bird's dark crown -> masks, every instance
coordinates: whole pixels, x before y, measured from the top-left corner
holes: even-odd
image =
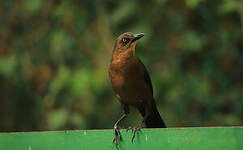
[[[131,32],[127,32],[122,34],[118,37],[117,42],[123,45],[124,46],[130,42],[131,42],[131,40],[134,36],[132,35],[135,35]]]
[[[133,32],[128,32],[121,34],[117,39],[115,45],[114,50],[121,50],[126,49],[131,46],[131,43],[135,43],[136,41],[137,40],[144,36],[144,34],[143,33],[135,34],[131,33]]]

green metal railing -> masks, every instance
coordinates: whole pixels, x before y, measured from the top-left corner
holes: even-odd
[[[191,150],[243,150],[243,127],[217,127],[215,128],[179,128],[157,129],[144,129],[143,128],[141,132],[137,132],[135,139],[133,143],[131,141],[132,135],[132,131],[120,130],[123,137],[121,142],[119,144],[119,149],[122,150]],[[104,150],[117,149],[112,143],[113,135],[113,130],[108,130],[90,130],[68,131],[35,132],[27,132],[5,133],[0,133],[0,150],[93,150],[91,149],[100,150]]]

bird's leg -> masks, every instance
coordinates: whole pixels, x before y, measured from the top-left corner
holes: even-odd
[[[114,135],[113,142],[117,147],[118,143],[117,136],[121,141],[121,135],[119,130],[119,126],[118,126],[121,121],[125,118],[126,118],[127,115],[125,114],[123,114],[121,118],[115,123],[114,128]]]
[[[146,118],[145,117],[147,116],[145,116],[140,124],[136,127],[132,128],[131,127],[127,130],[132,130],[133,134],[132,139],[132,144],[134,140],[135,138],[135,136],[137,131],[141,131],[142,127],[142,126],[144,123]]]
[[[124,114],[123,114],[119,120],[115,123],[114,128],[114,135],[113,142],[116,146],[117,148],[118,144],[118,137],[120,141],[121,140],[122,140],[121,134],[119,128],[119,123],[126,118],[129,112],[129,107],[127,105],[123,105]]]
[[[129,127],[128,126],[127,131],[130,130],[132,130],[133,134],[132,139],[132,144],[135,138],[136,133],[137,131],[141,131],[142,127],[142,126],[147,118],[148,117],[148,113],[146,113],[146,109],[144,109],[143,105],[139,105],[141,106],[138,106],[138,109],[141,114],[143,117],[143,119],[141,123],[136,127]]]
[[[143,122],[141,123],[136,127],[129,127],[128,126],[127,131],[130,130],[132,130],[133,135],[132,138],[132,144],[135,138],[136,133],[137,131],[141,131]]]

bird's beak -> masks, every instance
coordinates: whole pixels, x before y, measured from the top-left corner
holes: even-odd
[[[134,34],[132,40],[131,41],[133,42],[143,37],[144,35],[144,33],[140,33],[138,34]]]

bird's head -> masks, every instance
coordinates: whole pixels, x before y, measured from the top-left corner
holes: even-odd
[[[135,34],[134,34],[130,32],[126,32],[126,33],[121,34],[117,39],[115,43],[114,50],[112,51],[115,51],[119,53],[121,53],[129,51],[133,53],[134,55],[135,49],[136,41],[144,36],[144,34],[143,33]]]

